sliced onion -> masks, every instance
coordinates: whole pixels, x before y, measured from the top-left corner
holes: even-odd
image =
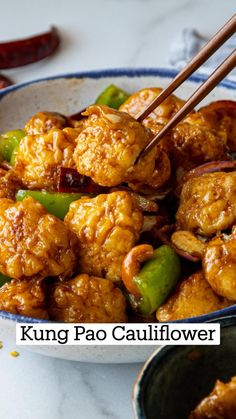
[[[187,173],[183,180],[184,182],[190,178],[202,176],[203,174],[224,171],[232,171],[236,170],[236,162],[235,160],[231,161],[212,161],[199,166],[193,169]]]

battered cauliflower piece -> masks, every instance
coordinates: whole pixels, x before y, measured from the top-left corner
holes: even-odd
[[[192,275],[180,283],[179,284],[174,292],[168,299],[157,311],[157,319],[161,322],[166,322],[199,316],[222,309],[231,305],[230,301],[217,295],[214,292],[204,277],[203,272],[199,272]]]
[[[217,380],[213,390],[210,395],[204,398],[190,415],[189,419],[236,419],[236,377],[232,377],[231,381],[225,383]]]
[[[125,112],[121,112],[104,106],[93,105],[88,108],[84,114],[87,118],[84,122],[83,129],[76,140],[77,144],[74,154],[74,158],[78,172],[83,175],[90,176],[95,183],[104,186],[116,186],[123,182],[152,183],[156,160],[156,150],[154,149],[137,164],[133,166],[136,159],[142,150],[151,140],[151,132]]]
[[[65,222],[70,229],[77,235],[80,244],[79,249],[79,259],[81,272],[97,276],[104,277],[113,281],[120,281],[121,273],[121,268],[124,258],[129,251],[137,243],[143,224],[143,217],[142,213],[136,206],[134,198],[128,192],[122,191],[99,195],[95,198],[83,198],[72,203],[68,212],[65,218]]]
[[[137,180],[137,175],[136,171],[131,175],[129,176],[128,183],[129,187],[133,190],[137,192],[147,190],[151,188],[155,190],[161,187],[169,180],[171,173],[171,164],[168,156],[162,149],[157,147],[156,149],[155,164],[151,177],[147,179],[147,170],[146,166],[148,162],[146,158],[141,159],[139,165],[139,170],[140,174],[139,176],[139,180]]]
[[[184,101],[173,95],[171,95],[163,102],[143,121],[143,125],[150,129],[156,135],[163,127],[180,108],[184,105],[185,101]],[[155,88],[145,88],[136,92],[127,99],[120,107],[120,111],[126,112],[135,118],[158,96],[159,96],[163,89],[153,87]]]
[[[199,177],[191,178],[187,180],[183,187],[180,198],[180,204],[176,216],[177,224],[177,228],[181,230],[187,230],[207,236],[211,236],[223,230],[231,228],[236,222],[236,172],[217,172],[205,174]]]
[[[229,159],[226,137],[221,131],[217,129],[217,126],[211,125],[201,112],[193,112],[173,129],[171,133],[171,141],[165,141],[164,147],[171,159],[177,171],[177,177],[181,177],[183,173],[199,165],[210,161],[227,160]]]
[[[16,173],[21,180],[24,186],[30,189],[39,189],[54,190],[57,185],[57,174],[59,165],[60,166],[72,168],[76,166],[73,159],[73,154],[75,146],[75,140],[80,130],[73,128],[64,128],[63,130],[57,129],[53,129],[45,134],[31,135],[27,135],[21,140],[15,160],[14,168]]]
[[[6,170],[0,168],[0,198],[4,198],[15,199],[15,195],[18,189],[20,189],[21,185],[19,180],[13,170],[6,171]]]
[[[39,112],[32,116],[26,124],[24,129],[26,133],[26,134],[35,135],[39,134],[41,135],[47,133],[49,130],[54,129],[62,129],[66,127],[70,127],[71,123],[70,119],[61,114],[56,112],[51,112],[45,111],[43,112]]]
[[[77,258],[75,249],[77,245],[76,237],[72,234],[68,228],[63,222],[52,215],[47,213],[43,206],[32,198],[28,197],[21,202],[15,202],[9,199],[4,198],[0,200],[0,272],[14,279],[24,280],[23,279],[52,277],[60,275],[63,278],[71,275],[75,270]]]
[[[25,280],[19,281],[13,280],[0,288],[0,309],[14,314],[18,314],[29,317],[45,319],[48,319],[48,314],[46,306],[44,284],[40,281],[34,280]]]
[[[223,235],[214,239],[208,243],[206,251],[204,255],[203,262],[204,271],[206,279],[209,283],[216,293],[233,301],[236,301],[236,228],[234,228],[232,234],[228,236],[227,235]]]
[[[221,100],[212,103],[200,109],[200,111],[208,121],[213,127],[218,130],[225,139],[227,143],[230,153],[236,152],[236,102],[228,100]]]
[[[126,305],[125,298],[120,289],[116,287],[113,283],[108,280],[84,274],[82,274],[69,281],[56,284],[53,289],[49,301],[49,307],[50,317],[54,320],[61,322],[82,323],[119,323],[126,322]]]
[[[198,112],[193,112],[172,130],[161,140],[157,149],[159,148],[168,155],[178,179],[182,177],[185,172],[199,165],[212,160],[217,160],[228,159],[226,142],[227,142],[225,134],[218,130],[218,126],[211,123],[204,113]],[[171,95],[160,105],[143,121],[143,125],[150,129],[156,135],[181,108],[186,102],[173,95]],[[158,88],[145,88],[135,93],[127,99],[125,103],[121,105],[120,110],[124,111],[135,117],[142,111],[161,93],[162,89]]]

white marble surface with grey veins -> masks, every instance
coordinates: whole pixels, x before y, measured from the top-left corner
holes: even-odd
[[[1,3],[0,40],[6,40],[26,36],[46,30],[53,23],[60,28],[63,39],[60,53],[42,62],[23,68],[5,72],[17,82],[63,73],[90,69],[139,66],[146,67],[168,66],[170,44],[182,28],[196,28],[205,36],[211,36],[235,11],[235,0],[69,0],[8,0]],[[124,365],[109,365],[85,364],[49,358],[21,350],[19,358],[12,358],[8,352],[16,348],[13,343],[4,342],[4,348],[0,350],[0,418],[11,419],[132,419],[131,396],[133,383],[141,366],[136,364]]]

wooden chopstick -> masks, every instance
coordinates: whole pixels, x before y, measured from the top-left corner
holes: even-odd
[[[163,137],[167,132],[181,121],[188,113],[192,111],[197,104],[225,77],[229,72],[235,68],[236,64],[236,48],[230,55],[230,56],[223,61],[212,74],[193,94],[178,112],[174,116],[152,140],[142,151],[136,160],[136,164],[140,158],[145,156]]]
[[[175,90],[197,69],[218,49],[221,45],[235,33],[236,29],[236,14],[234,14],[230,20],[218,31],[190,62],[184,68],[173,80],[167,88],[161,92],[159,96],[153,100],[149,106],[145,110],[140,113],[136,119],[141,122]]]

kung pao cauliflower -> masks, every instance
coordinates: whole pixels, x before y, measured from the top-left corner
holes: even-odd
[[[53,129],[43,134],[27,135],[21,140],[15,160],[14,167],[15,172],[24,186],[30,189],[38,189],[55,190],[57,186],[58,169],[60,166],[67,167],[75,167],[73,156],[75,145],[75,140],[78,134],[78,130],[73,128],[65,128],[63,129]]]
[[[13,280],[0,288],[0,309],[11,313],[34,318],[47,319],[49,318],[47,310],[46,300],[45,295],[45,284],[40,280],[30,280]]]
[[[140,154],[153,138],[186,103],[172,94],[144,119],[138,117],[163,90],[158,87],[149,87],[130,94],[114,85],[109,85],[91,105],[74,115],[66,116],[54,111],[39,111],[23,124],[24,128],[0,134],[0,309],[16,314],[55,321],[94,323],[171,321],[199,316],[223,309],[236,303],[236,102],[228,100],[214,102],[189,114],[165,135],[155,147],[140,159]]]
[[[111,281],[101,278],[84,274],[82,274],[70,280],[56,284],[52,289],[50,295],[50,315],[52,319],[61,322],[84,323],[121,323],[126,321],[126,305],[125,298],[120,289],[115,286]]]
[[[23,202],[15,202],[9,199],[4,198],[0,200],[0,271],[4,274],[14,279],[22,279],[54,277],[55,276],[65,277],[72,274],[76,267],[77,261],[77,245],[75,236],[73,234],[63,222],[52,215],[47,213],[43,206],[28,196]]]
[[[121,267],[125,256],[134,245],[138,241],[143,224],[143,216],[141,211],[137,208],[133,197],[128,192],[122,191],[106,194],[102,194],[94,198],[83,198],[72,203],[68,212],[65,218],[65,223],[76,235],[79,241],[79,254],[80,268],[83,273],[107,278],[113,281],[119,281],[121,274]]]

